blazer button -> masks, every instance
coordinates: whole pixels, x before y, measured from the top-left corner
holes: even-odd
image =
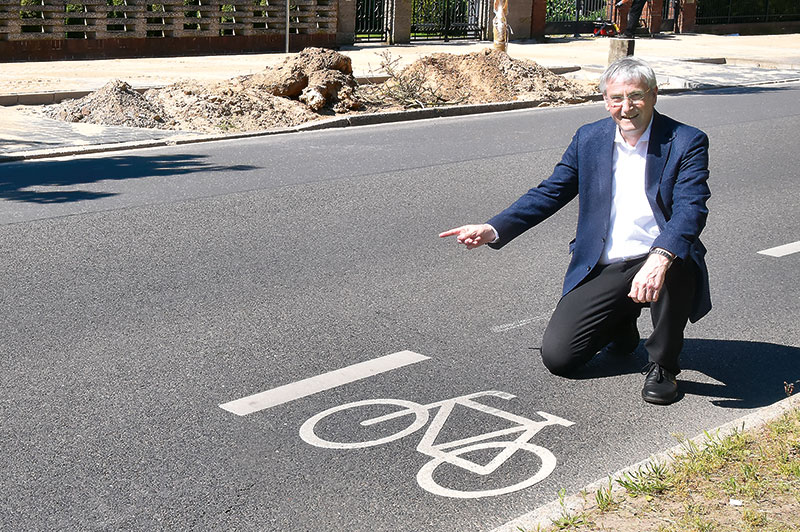
[[[591,271],[591,266],[587,266],[587,271]]]

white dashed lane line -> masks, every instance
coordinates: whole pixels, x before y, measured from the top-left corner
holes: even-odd
[[[406,350],[356,364],[313,377],[302,380],[219,405],[223,409],[235,414],[242,416],[324,391],[359,380],[429,359],[429,357],[410,351]]]
[[[497,325],[490,328],[491,332],[496,333],[501,333],[510,330],[518,328],[523,327],[531,323],[545,319],[549,317],[552,313],[552,311],[549,313],[534,317],[522,319],[514,322]]]
[[[800,252],[800,241],[799,241],[779,246],[760,251],[757,253],[764,255],[775,257],[781,257],[795,253]]]

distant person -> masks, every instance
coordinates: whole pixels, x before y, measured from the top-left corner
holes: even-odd
[[[632,0],[628,14],[626,27],[622,34],[622,37],[627,38],[634,38],[634,34],[639,22],[646,0]]]
[[[580,197],[576,237],[569,246],[572,255],[564,282],[562,296],[543,335],[541,353],[544,365],[555,375],[568,375],[603,350],[610,355],[627,355],[636,350],[640,339],[636,322],[643,307],[649,304],[654,331],[644,344],[649,356],[642,396],[647,403],[668,404],[678,399],[677,373],[687,320],[696,321],[709,312],[711,305],[704,247],[698,238],[708,217],[708,137],[701,131],[660,114],[654,109],[657,99],[656,75],[646,62],[634,57],[626,57],[613,62],[602,75],[599,86],[611,117],[580,127],[551,175],[485,224],[466,225],[443,232],[440,237],[456,236],[458,242],[471,249],[486,244],[497,250],[556,212],[576,197]]]

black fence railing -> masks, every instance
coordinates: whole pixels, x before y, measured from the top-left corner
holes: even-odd
[[[389,28],[387,15],[391,10],[391,0],[357,0],[356,5],[356,15],[355,38],[356,42],[383,41],[387,41]]]
[[[490,11],[488,0],[412,0],[411,40],[421,40],[482,39],[486,38]]]
[[[749,23],[772,22],[800,21],[800,0],[703,0],[698,2],[696,20],[697,25]]]
[[[664,0],[662,7],[662,20],[661,31],[673,31],[675,28],[675,24],[680,7],[679,4],[680,0]]]
[[[605,20],[607,13],[607,0],[579,0],[576,7],[576,0],[548,0],[546,8],[546,21],[549,22],[588,21]]]
[[[592,33],[596,22],[610,21],[611,15],[607,0],[547,0],[546,13],[546,24],[545,33],[551,34],[566,33]]]

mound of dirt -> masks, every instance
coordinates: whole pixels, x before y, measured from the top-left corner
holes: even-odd
[[[240,78],[225,82],[213,84],[203,84],[195,82],[183,82],[171,85],[161,89],[153,89],[146,92],[145,96],[148,101],[155,102],[171,117],[170,127],[175,129],[210,132],[232,132],[251,131],[294,126],[316,119],[318,115],[299,102],[289,99],[275,96],[257,86],[253,86],[244,82]]]
[[[266,91],[275,96],[300,100],[315,112],[329,106],[334,112],[345,112],[358,109],[361,104],[354,95],[357,84],[353,74],[351,58],[334,51],[318,48],[306,48],[295,56],[287,58],[280,66],[254,75],[242,78],[244,85]]]
[[[206,84],[191,81],[178,83],[159,89],[152,89],[140,94],[123,81],[115,80],[83,98],[64,102],[48,108],[44,113],[51,117],[74,122],[210,132],[228,132],[251,131],[293,126],[320,118],[319,112],[348,112],[358,108],[360,104],[355,95],[356,82],[353,76],[350,58],[331,50],[309,48],[287,59],[279,66],[254,75],[235,78],[222,82]]]
[[[82,122],[107,125],[116,125],[151,128],[168,128],[165,118],[167,116],[163,108],[156,103],[150,101],[141,94],[133,90],[128,83],[118,80],[112,80],[100,89],[80,99],[66,101],[58,105],[47,108],[45,112],[50,117],[72,122]]]
[[[446,100],[467,103],[484,103],[521,100],[534,100],[554,104],[580,103],[591,93],[583,86],[554,73],[532,61],[514,59],[504,52],[488,48],[481,51],[463,55],[457,55],[440,53],[421,58],[404,70],[401,76],[407,79],[422,78],[429,90],[435,90]]]
[[[337,52],[319,48],[308,48],[286,60],[278,66],[249,76],[244,76],[217,83],[181,82],[159,89],[152,89],[140,94],[123,81],[115,80],[83,98],[48,107],[44,114],[57,119],[98,124],[211,132],[229,132],[252,131],[294,126],[332,114],[464,103],[481,103],[520,100],[538,100],[545,106],[581,102],[591,91],[530,61],[512,59],[505,52],[489,49],[465,55],[437,54],[425,56],[398,73],[387,54],[385,58],[391,78],[383,84],[358,86],[354,77],[350,58]]]

